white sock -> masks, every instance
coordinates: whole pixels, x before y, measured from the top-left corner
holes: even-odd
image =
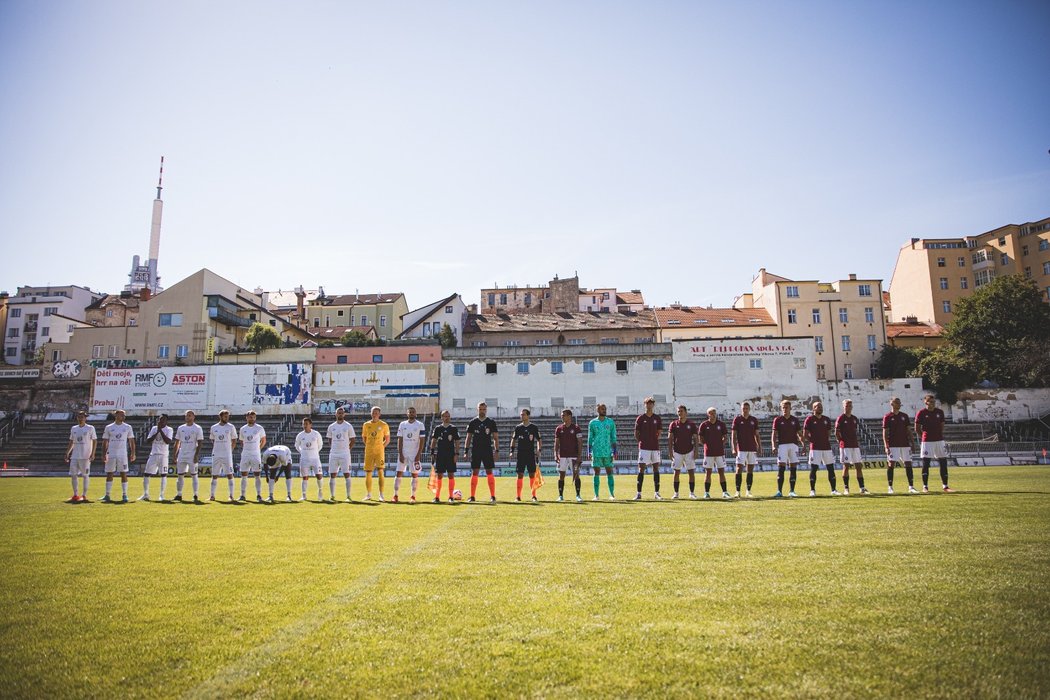
[[[228,479],[228,486],[229,500],[234,500],[234,481],[232,477]]]
[[[323,500],[322,487],[322,481],[321,477],[317,477],[317,488],[318,500]]]
[[[276,481],[274,480],[268,480],[269,494],[269,500],[273,500],[274,496],[274,492]]]
[[[241,481],[241,498],[245,498],[246,494],[247,484],[247,476],[242,474]]]
[[[193,496],[195,499],[198,497],[199,487],[199,476],[195,474],[192,477],[192,484]]]
[[[112,481],[108,479],[107,479],[105,487],[105,494],[107,498],[111,495],[112,485]]]
[[[79,485],[77,476],[73,475],[71,478],[73,493],[74,497],[78,495],[78,487]]]
[[[329,487],[331,501],[335,499],[335,488],[336,476],[330,476],[329,481]]]
[[[308,480],[304,478],[302,482],[302,498],[305,499],[307,495],[308,481]]]
[[[346,498],[349,500],[351,497],[351,478],[349,475],[345,477],[346,494]]]
[[[395,477],[394,484],[394,496],[398,496],[399,492],[400,484],[402,478],[401,473],[397,473]]]
[[[257,497],[261,498],[261,476],[258,472],[255,475],[255,484],[257,493]]]
[[[177,475],[177,496],[181,497],[183,493],[183,488],[184,484],[185,476],[180,474],[181,475]]]
[[[210,496],[213,500],[216,494],[217,484],[217,479],[212,477],[210,488]]]
[[[290,479],[286,479],[286,482],[287,496],[290,501],[292,497],[292,483]]]
[[[167,475],[161,475],[160,488],[159,496],[160,500],[164,500],[164,495],[166,487],[167,479]]]
[[[88,474],[84,474],[82,478],[83,481],[81,493],[81,496],[86,499],[88,494],[88,488],[90,477]]]
[[[418,484],[418,476],[414,475],[413,474],[411,484],[411,492],[412,498],[416,496]]]
[[[148,499],[149,495],[149,479],[150,479],[149,475],[144,475],[143,480],[143,493]]]
[[[128,483],[126,480],[122,480],[121,484],[122,494],[123,498],[127,499],[128,491]]]

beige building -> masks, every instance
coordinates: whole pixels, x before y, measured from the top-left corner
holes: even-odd
[[[372,294],[357,294],[326,296],[322,288],[319,294],[305,309],[309,331],[316,333],[325,328],[360,326],[374,326],[379,338],[385,340],[394,339],[403,332],[403,316],[409,312],[404,293]]]
[[[735,300],[734,307],[742,310],[765,309],[776,326],[775,337],[813,337],[815,349],[816,376],[818,380],[868,379],[876,375],[876,360],[886,340],[885,320],[883,314],[881,280],[859,279],[851,274],[848,279],[830,282],[792,280],[769,273],[763,267],[753,280],[751,293],[742,295]]]
[[[916,318],[912,317],[900,323],[886,323],[887,344],[894,347],[907,348],[919,348],[934,349],[943,344],[943,328],[935,324],[919,323]]]
[[[1036,222],[1008,225],[978,235],[957,238],[913,239],[900,249],[889,289],[892,306],[891,320],[899,322],[913,316],[920,322],[944,326],[952,320],[956,302],[998,276],[1017,274],[1034,281],[1041,291],[1044,301],[1050,301],[1050,217]]]
[[[148,299],[150,295],[148,287],[137,294],[127,291],[116,294],[108,294],[85,308],[85,320],[89,325],[98,326],[112,327],[135,326],[138,322],[140,296]]]
[[[724,308],[692,307],[675,304],[669,307],[660,307],[653,309],[659,325],[658,341],[663,342],[689,339],[775,337],[778,332],[778,327],[764,308]]]
[[[513,314],[474,314],[468,316],[464,328],[463,347],[494,347],[591,345],[657,342],[658,329],[656,317],[652,310],[636,312],[572,312]]]
[[[590,289],[580,288],[578,276],[560,279],[556,276],[546,285],[520,287],[516,285],[481,289],[481,314],[522,313],[590,312],[620,312],[643,311],[646,307],[641,290],[619,291],[615,288],[598,288]]]

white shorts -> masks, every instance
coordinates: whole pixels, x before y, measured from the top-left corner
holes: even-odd
[[[257,473],[261,472],[262,466],[261,455],[250,455],[246,456],[242,454],[239,466],[241,474]]]
[[[577,459],[573,457],[560,457],[558,461],[558,471],[562,473],[570,473],[572,472]]]
[[[409,465],[399,460],[396,469],[396,473],[405,473],[406,471],[410,471],[414,474],[418,474],[421,470],[422,466],[422,462]]]
[[[859,447],[857,448],[840,448],[840,458],[843,464],[859,465],[864,461]]]
[[[694,454],[691,452],[683,454],[672,451],[672,467],[674,471],[681,471],[683,468],[688,471],[695,471],[695,461]]]
[[[659,465],[661,461],[660,450],[639,450],[638,457],[638,464],[647,465]]]
[[[737,465],[750,465],[752,466],[757,464],[757,451],[742,451],[737,453],[735,461]]]
[[[176,463],[176,473],[179,475],[185,475],[187,472],[194,476],[198,475],[198,465],[197,463],[184,460],[178,460]]]
[[[808,461],[810,465],[818,464],[821,465],[834,465],[835,460],[833,451],[829,449],[827,450],[822,450],[810,449]]]
[[[912,458],[912,450],[908,447],[889,447],[887,455],[887,461],[891,463],[910,463]]]
[[[726,466],[725,455],[718,455],[716,456],[705,456],[704,461],[704,465],[705,469],[715,469],[724,470]]]
[[[920,448],[920,454],[921,458],[929,458],[940,459],[948,457],[945,440],[938,441],[922,442]]]
[[[233,462],[232,457],[222,456],[213,454],[212,460],[211,475],[214,477],[229,476],[233,476]]]
[[[90,475],[90,466],[91,460],[86,458],[81,459],[77,458],[71,458],[69,464],[70,465],[69,472],[70,476],[81,476]]]
[[[146,475],[167,474],[167,457],[163,455],[154,455],[152,454],[148,456],[145,467],[144,472]]]
[[[778,447],[778,451],[777,458],[778,464],[798,464],[799,460],[799,448],[797,444],[790,443],[788,444],[780,444]]]
[[[128,460],[126,456],[122,457],[110,457],[105,464],[105,473],[124,473],[128,472]]]
[[[351,462],[350,453],[345,454],[330,454],[329,461],[329,475],[332,476],[345,474],[349,476],[351,468]]]
[[[301,457],[299,466],[300,474],[303,478],[315,477],[319,477],[323,476],[323,471],[321,462],[319,457]]]

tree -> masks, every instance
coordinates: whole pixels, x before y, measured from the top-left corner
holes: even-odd
[[[990,380],[1000,385],[1013,387],[1046,386],[1050,381],[1045,371],[1048,364],[1047,353],[1050,346],[1050,307],[1042,301],[1040,291],[1033,282],[1017,274],[997,278],[956,303],[953,321],[946,326],[944,334],[946,342],[956,351],[961,362],[969,366],[980,379]]]
[[[279,335],[275,329],[268,325],[256,322],[248,330],[245,337],[245,342],[248,348],[257,353],[267,349],[281,347],[283,343]]]
[[[366,334],[358,330],[349,330],[340,338],[340,342],[343,346],[350,347],[357,347],[369,345],[369,339]]]
[[[973,385],[978,377],[971,367],[961,356],[956,348],[946,344],[926,354],[911,375],[923,378],[925,388],[932,389],[939,400],[948,404],[956,403],[959,392]]]
[[[882,349],[877,359],[877,377],[884,379],[898,378],[912,376],[922,359],[930,352],[925,348],[903,348],[885,344]]]
[[[452,328],[451,325],[445,324],[437,335],[436,337],[440,343],[442,348],[455,348],[458,344],[458,340],[455,333]]]

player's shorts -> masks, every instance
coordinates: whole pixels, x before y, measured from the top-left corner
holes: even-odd
[[[456,468],[456,461],[454,455],[443,456],[439,455],[436,460],[434,466],[435,471],[440,474],[445,474],[454,475]]]
[[[241,474],[258,473],[260,472],[262,467],[261,456],[257,456],[253,455],[247,456],[242,455],[239,466]]]
[[[198,474],[198,464],[187,460],[176,460],[176,473],[180,475],[184,475],[188,473],[195,476]]]
[[[301,455],[299,467],[300,476],[304,478],[315,477],[319,477],[323,476],[323,469],[319,456],[311,456],[309,457]]]
[[[213,458],[211,473],[212,477],[233,476],[234,473],[232,457],[213,454]]]
[[[744,466],[746,465],[753,466],[757,464],[757,451],[741,451],[737,453],[735,461],[737,465]]]
[[[291,473],[291,465],[285,465],[283,466],[267,468],[267,479],[274,482],[278,477],[283,476],[286,480],[290,480],[292,478]]]
[[[123,457],[111,457],[106,461],[105,468],[105,473],[127,473],[129,469],[127,456]]]
[[[821,465],[834,465],[834,454],[832,450],[822,450],[810,449],[808,461],[810,465],[818,464]]]
[[[777,460],[779,464],[798,464],[799,460],[799,449],[798,444],[790,443],[788,444],[779,444],[778,449]]]
[[[674,471],[680,471],[684,469],[688,471],[695,471],[695,458],[693,452],[683,453],[672,452],[672,467]]]
[[[638,453],[638,464],[645,465],[659,465],[661,461],[661,455],[659,450],[642,450],[640,449]]]
[[[330,454],[328,466],[329,470],[329,476],[344,475],[349,475],[351,472],[351,457],[349,453],[344,454]]]
[[[613,468],[613,456],[592,456],[591,460],[592,468],[596,469],[601,468]]]
[[[843,464],[859,465],[864,461],[859,447],[854,448],[840,448],[840,459]]]
[[[577,458],[573,457],[559,457],[557,468],[560,473],[573,473]]]
[[[910,463],[912,458],[912,451],[910,447],[889,447],[887,455],[887,461],[891,463]]]
[[[718,455],[716,456],[705,456],[704,461],[704,465],[705,469],[713,469],[724,470],[726,466],[725,455]]]
[[[530,477],[534,475],[537,467],[537,465],[535,457],[523,456],[519,454],[517,457],[516,466],[516,473],[519,478],[523,476],[526,470],[529,472]]]
[[[422,462],[417,462],[407,463],[399,460],[396,467],[396,472],[401,473],[410,472],[417,475],[422,469]]]
[[[948,457],[945,441],[941,440],[939,441],[925,441],[921,442],[920,451],[921,458],[929,458],[940,459]]]
[[[81,476],[90,475],[90,466],[91,460],[86,458],[71,458],[69,462],[69,474],[72,476]]]
[[[375,453],[366,452],[364,458],[364,468],[366,472],[369,472],[378,469],[382,470],[385,469],[385,460],[383,452],[373,452]]]
[[[164,455],[151,455],[148,456],[145,466],[144,473],[148,475],[166,474],[167,470],[167,457]]]
[[[479,469],[482,465],[488,470],[493,469],[495,465],[493,453],[491,451],[483,452],[477,452],[472,450],[471,455],[471,470]]]

